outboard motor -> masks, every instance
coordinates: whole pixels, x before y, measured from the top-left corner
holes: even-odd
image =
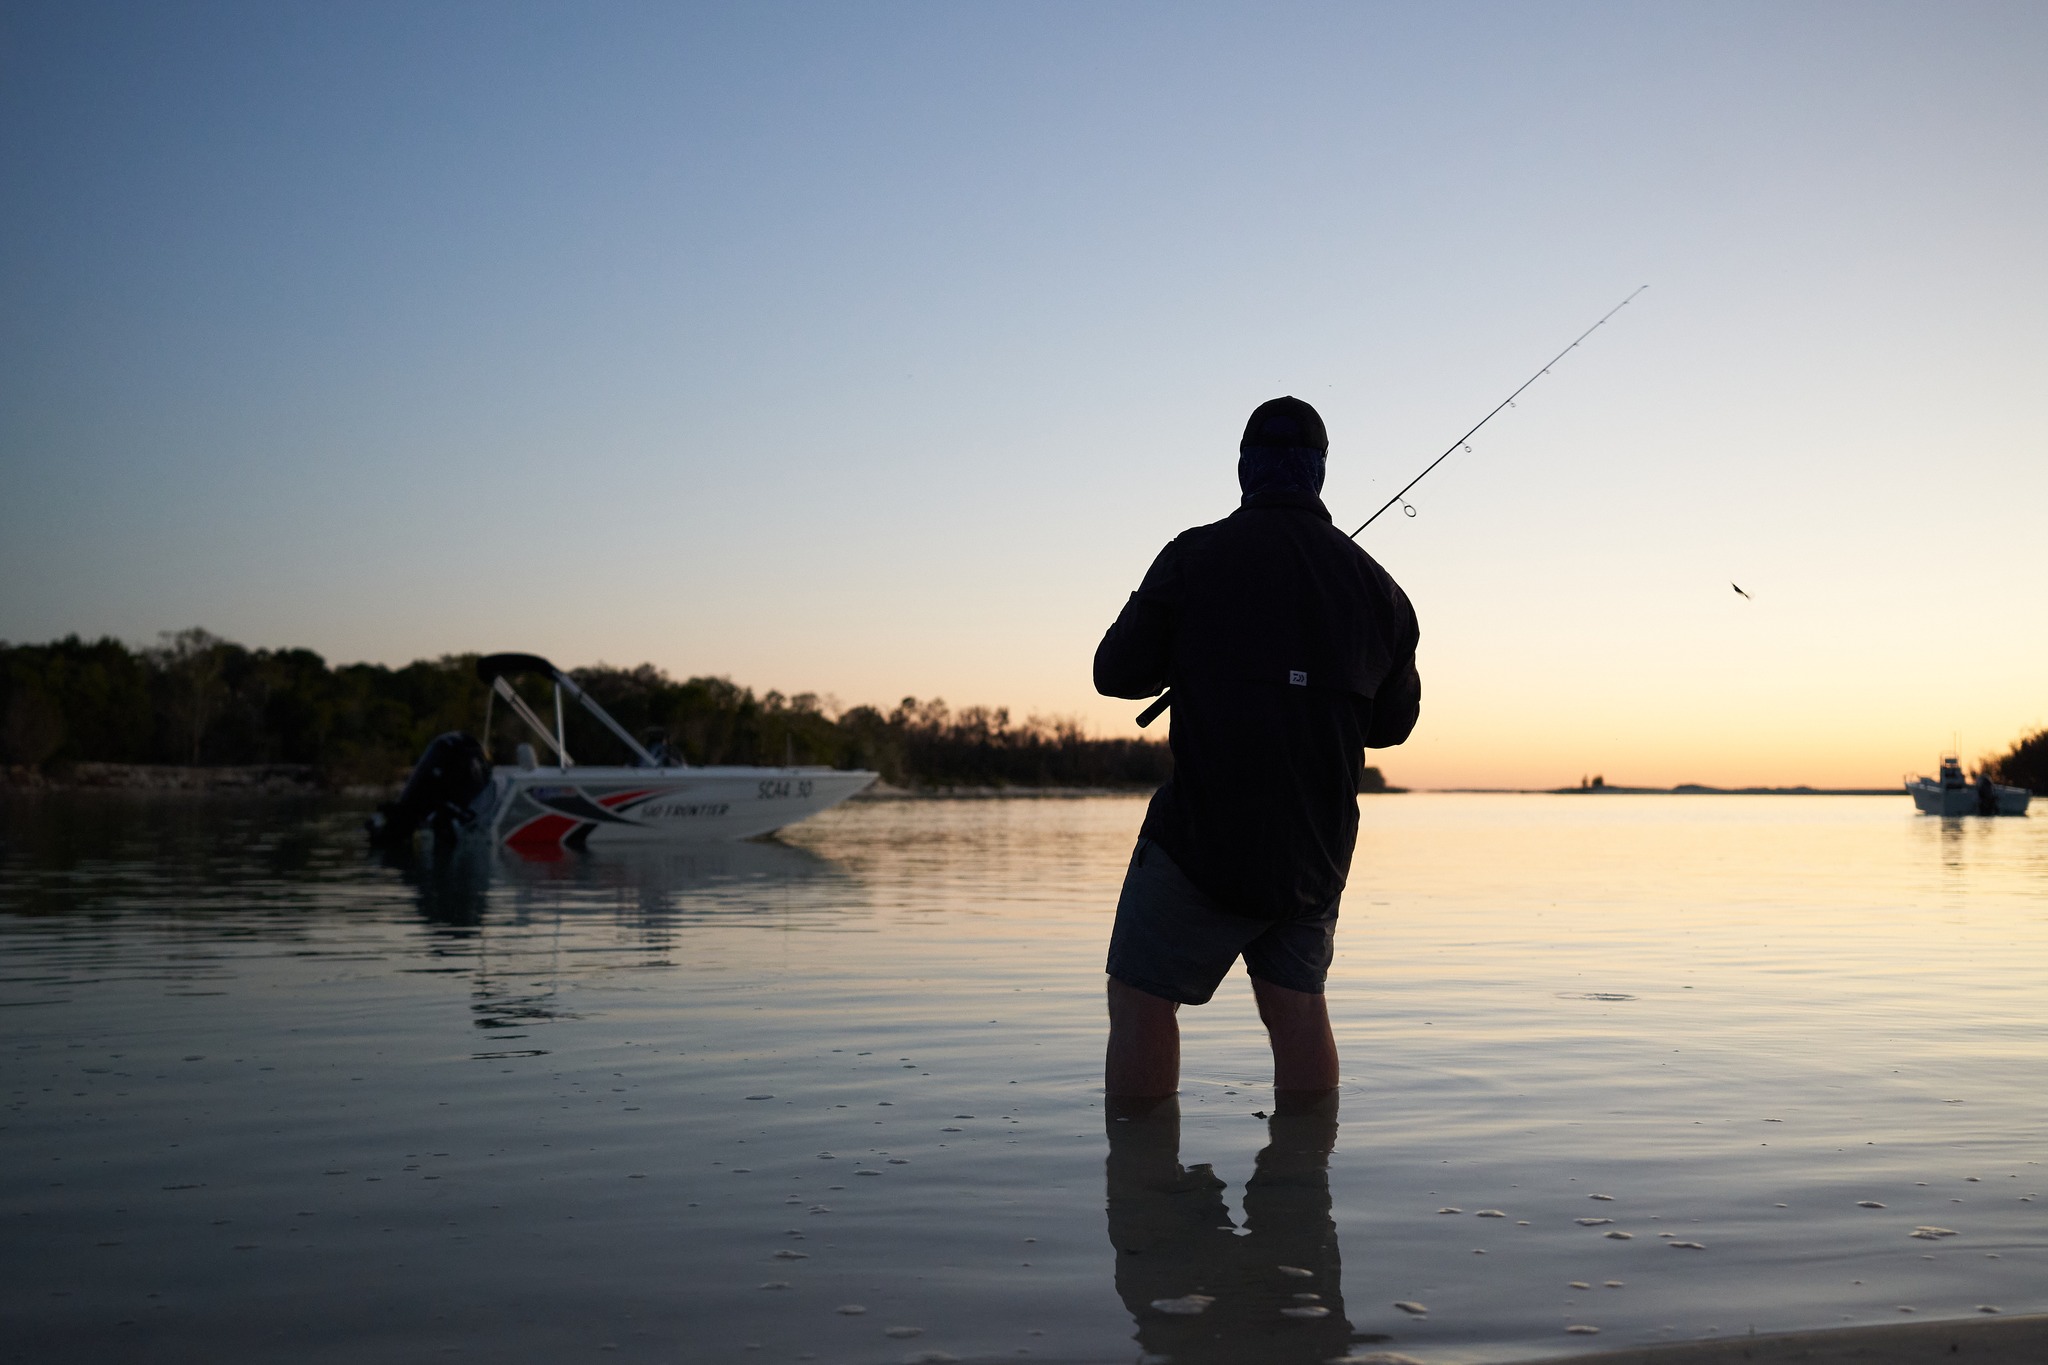
[[[471,802],[489,784],[491,764],[479,741],[462,732],[446,732],[431,741],[412,772],[397,801],[384,803],[365,825],[373,843],[405,844],[422,825],[431,825],[438,839],[452,838],[458,826],[472,821]]]
[[[1976,781],[1977,815],[1982,816],[1995,816],[1999,814],[1999,804],[1996,788],[1989,774],[1979,772]]]

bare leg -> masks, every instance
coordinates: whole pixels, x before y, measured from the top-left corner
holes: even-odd
[[[1323,994],[1297,991],[1254,977],[1252,982],[1261,1019],[1268,1030],[1274,1059],[1274,1084],[1276,1092],[1329,1092],[1338,1085],[1338,1056]]]
[[[1157,1099],[1177,1092],[1180,1055],[1176,1002],[1165,1000],[1112,978],[1108,979],[1108,1009],[1110,1026],[1105,1067],[1105,1086],[1108,1096]]]

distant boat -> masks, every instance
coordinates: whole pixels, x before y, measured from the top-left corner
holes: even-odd
[[[2027,789],[1994,783],[1982,773],[1973,781],[1964,774],[1957,755],[1942,755],[1938,776],[1932,779],[1917,775],[1906,780],[1905,787],[1920,812],[1945,817],[1972,815],[2025,815],[2031,795]]]
[[[771,832],[833,807],[875,782],[876,772],[809,766],[690,766],[660,744],[650,752],[566,674],[538,655],[498,654],[479,659],[477,673],[552,752],[553,764],[539,764],[531,744],[519,744],[515,764],[493,766],[479,741],[461,732],[444,733],[430,743],[396,802],[386,803],[368,824],[372,839],[381,843],[407,843],[423,827],[439,838],[497,842],[531,855],[552,856],[594,844],[739,840]],[[569,758],[563,717],[565,696],[581,704],[634,755],[633,765],[580,765]],[[538,673],[554,682],[554,725],[549,727],[510,686],[507,674]]]

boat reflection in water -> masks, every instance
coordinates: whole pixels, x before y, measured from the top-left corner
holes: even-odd
[[[481,926],[489,912],[504,923],[525,923],[535,913],[605,913],[641,920],[649,927],[718,913],[765,913],[773,903],[758,894],[762,888],[802,889],[807,906],[859,895],[857,880],[839,863],[811,851],[770,839],[687,845],[640,845],[579,854],[550,849],[534,853],[473,843],[385,849],[380,858],[413,890],[422,917],[431,923],[454,926]]]
[[[1107,1108],[1107,1220],[1115,1255],[1116,1289],[1136,1323],[1136,1338],[1148,1359],[1170,1357],[1175,1363],[1322,1362],[1344,1356],[1357,1343],[1387,1339],[1355,1335],[1343,1307],[1338,1237],[1331,1210],[1328,1165],[1338,1129],[1336,1095],[1274,1114],[1268,1121],[1269,1138],[1243,1191],[1243,1227],[1234,1225],[1223,1196],[1228,1185],[1205,1163],[1181,1165],[1179,1102],[1110,1102]]]
[[[867,890],[844,865],[808,850],[766,839],[720,843],[608,847],[600,853],[547,850],[536,856],[475,841],[386,847],[380,859],[407,884],[432,937],[433,966],[408,970],[471,975],[473,1024],[483,1030],[517,1029],[579,1016],[566,1002],[562,989],[622,967],[671,966],[679,934],[707,922],[815,927],[865,905]],[[546,1049],[530,1048],[477,1056],[541,1055]],[[574,947],[564,954],[564,922]],[[527,1035],[493,1034],[500,1042]]]

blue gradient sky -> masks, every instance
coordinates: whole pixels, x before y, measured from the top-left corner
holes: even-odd
[[[1425,722],[1388,771],[1412,783],[1892,781],[1958,736],[1969,755],[2048,722],[2048,568],[2038,531],[2048,498],[2047,9],[2035,4],[836,5],[156,4],[0,7],[0,639],[110,633],[137,643],[193,623],[249,644],[310,646],[339,662],[513,647],[887,703],[908,693],[1069,715],[1124,732],[1134,707],[1092,696],[1091,648],[1161,542],[1234,506],[1234,439],[1252,405],[1286,391],[1318,404],[1334,436],[1327,500],[1348,527],[1630,288],[1653,288],[1416,491],[1418,518],[1382,520],[1365,541],[1415,597],[1424,626]]]

